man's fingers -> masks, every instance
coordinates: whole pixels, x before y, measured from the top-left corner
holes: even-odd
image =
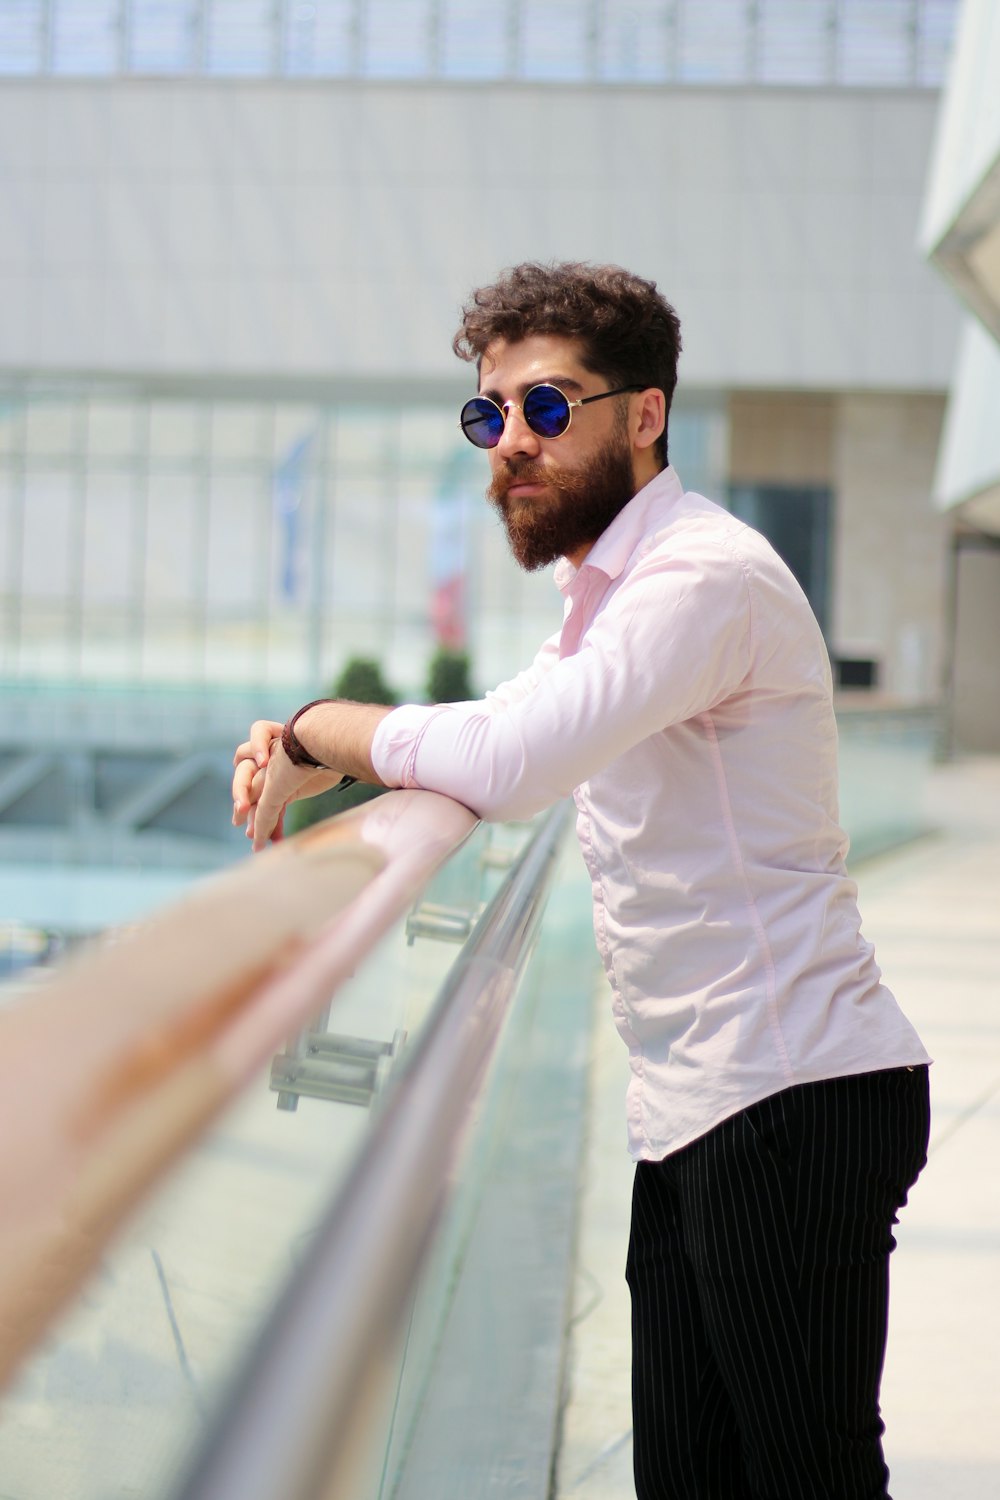
[[[248,740],[240,744],[234,753],[233,762],[235,766],[243,759],[253,760],[259,765],[265,765],[269,759],[271,747],[275,739],[280,738],[284,724],[278,721],[262,720],[256,721],[251,727]]]
[[[249,744],[252,756],[260,767],[265,766],[269,760],[272,746],[275,740],[280,738],[283,727],[281,723],[274,721],[256,721],[251,727]]]
[[[249,739],[238,746],[234,756],[235,770],[231,789],[233,801],[233,824],[239,827],[246,819],[251,806],[260,796],[260,786],[255,787],[255,780],[258,774],[262,775],[269,761],[273,744],[279,739],[283,726],[276,721],[261,720],[252,725]]]
[[[252,810],[253,820],[252,829],[248,826],[248,835],[252,837],[253,852],[258,852],[265,848],[273,833],[279,824],[283,809],[266,784],[264,791]]]
[[[244,822],[250,808],[259,798],[267,769],[259,769],[254,760],[245,758],[238,763],[232,784],[232,794],[234,806],[233,822],[237,827]]]

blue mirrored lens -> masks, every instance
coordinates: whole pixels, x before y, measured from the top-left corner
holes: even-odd
[[[531,389],[525,396],[523,411],[525,420],[532,430],[539,435],[548,438],[559,436],[567,429],[570,416],[570,408],[566,396],[554,386],[541,385]]]
[[[499,441],[504,429],[504,417],[499,408],[491,401],[485,398],[471,398],[462,409],[460,421],[463,432],[472,443],[482,448],[494,447]]]

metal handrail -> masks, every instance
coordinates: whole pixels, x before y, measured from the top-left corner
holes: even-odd
[[[364,1449],[365,1418],[375,1407],[411,1292],[448,1198],[460,1145],[485,1079],[542,915],[553,868],[572,804],[563,802],[548,814],[484,913],[459,956],[346,1181],[314,1237],[305,1258],[273,1310],[224,1407],[175,1497],[179,1500],[309,1500],[316,1496],[350,1496]]]
[[[79,1290],[124,1218],[227,1104],[249,1085],[289,1036],[307,1025],[395,922],[401,921],[434,872],[465,839],[478,820],[469,810],[435,792],[394,790],[363,807],[340,815],[192,889],[183,900],[162,909],[136,929],[61,965],[26,996],[9,1001],[0,1012],[0,1138],[19,1143],[0,1160],[0,1384],[9,1379],[61,1307]]]

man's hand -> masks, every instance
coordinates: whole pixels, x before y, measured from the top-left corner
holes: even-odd
[[[252,839],[255,853],[265,847],[269,840],[277,841],[283,837],[284,814],[290,802],[301,798],[316,795],[338,784],[341,778],[340,772],[306,766],[297,768],[289,762],[281,747],[282,723],[273,721],[256,721],[251,727],[249,739],[237,747],[234,757],[235,770],[232,785],[234,826],[245,824],[247,837]]]

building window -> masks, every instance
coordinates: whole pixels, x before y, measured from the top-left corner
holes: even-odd
[[[825,635],[829,625],[829,566],[831,549],[832,497],[830,488],[822,486],[736,485],[730,487],[729,506],[734,514],[765,536],[786,563],[802,587]]]

